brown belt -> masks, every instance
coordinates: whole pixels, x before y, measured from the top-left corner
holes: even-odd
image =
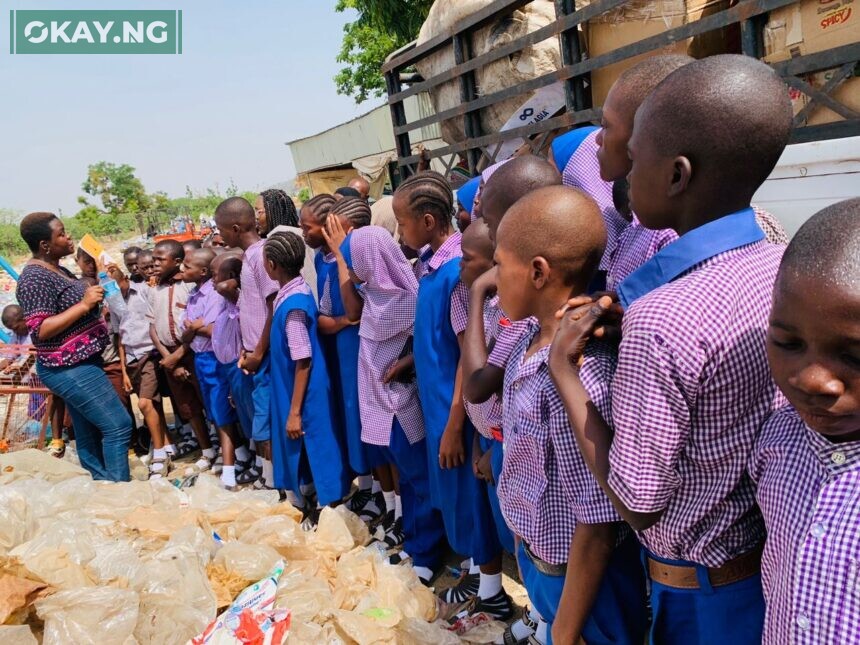
[[[708,568],[708,575],[711,586],[716,587],[731,584],[752,577],[760,572],[760,568],[763,544],[749,552],[735,558],[716,568]],[[648,567],[650,578],[654,581],[669,587],[681,589],[699,589],[700,585],[698,580],[696,567],[679,565],[667,564],[654,559],[648,556]]]

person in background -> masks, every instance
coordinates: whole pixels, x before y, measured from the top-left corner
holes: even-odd
[[[190,256],[194,251],[202,248],[202,242],[198,239],[191,239],[185,241],[182,243],[183,251],[186,256]]]
[[[464,233],[472,221],[481,215],[472,216],[475,211],[477,194],[482,180],[479,176],[471,179],[458,189],[456,194],[458,210],[456,216],[457,225],[460,232]],[[480,210],[478,207],[478,214]]]
[[[144,283],[148,286],[154,286],[156,275],[154,267],[153,252],[151,249],[142,249],[138,256],[138,271],[144,279]]]
[[[860,477],[860,197],[831,205],[809,219],[794,236],[783,257],[775,284],[767,338],[768,359],[773,377],[789,404],[775,412],[764,424],[748,465],[768,533],[762,560],[762,579],[766,609],[763,642],[767,645],[787,643],[855,643],[860,632],[860,595],[857,588],[860,509],[857,496]]]
[[[393,196],[385,196],[374,202],[371,206],[371,225],[381,227],[388,231],[397,242],[399,242],[399,235],[392,205]]]
[[[110,341],[108,329],[97,310],[105,294],[101,286],[86,286],[60,265],[60,259],[74,253],[74,244],[67,235],[62,222],[52,213],[36,212],[23,217],[20,226],[21,236],[32,252],[32,257],[20,274],[16,294],[23,311],[37,354],[37,373],[44,384],[55,394],[64,400],[73,420],[78,454],[82,465],[96,480],[129,481],[128,447],[132,429],[131,420],[102,369],[100,354]]]
[[[297,210],[293,201],[285,191],[278,189],[271,189],[262,192],[256,199],[254,207],[257,219],[257,226],[260,237],[265,238],[272,233],[283,232],[291,232],[303,238],[303,231],[302,231]],[[302,273],[315,298],[318,299],[316,270],[314,260],[314,251],[308,247],[305,254],[305,262]]]
[[[142,249],[137,246],[129,246],[123,253],[123,261],[128,273],[129,280],[134,283],[140,283],[144,281],[144,277],[138,269],[139,255]]]
[[[181,269],[184,253],[182,245],[175,240],[167,239],[160,242],[155,246],[153,257],[155,269],[158,275],[158,284],[148,290],[148,306],[147,319],[150,324],[150,334],[153,344],[161,357],[160,364],[163,369],[174,401],[177,405],[176,411],[184,423],[190,424],[198,445],[202,450],[202,455],[194,465],[200,471],[211,469],[216,457],[216,451],[212,446],[203,413],[203,406],[195,380],[193,355],[182,342],[180,325],[185,313],[190,287],[182,282]]]
[[[366,202],[368,201],[371,187],[369,182],[363,176],[357,176],[349,181],[347,187],[355,190],[359,193],[359,197]]]
[[[346,197],[361,198],[361,193],[354,188],[350,187],[341,187],[336,189],[333,195],[337,201]]]

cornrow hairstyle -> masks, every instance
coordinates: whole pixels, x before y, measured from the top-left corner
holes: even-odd
[[[445,230],[449,229],[454,213],[454,205],[452,189],[446,179],[440,174],[434,171],[422,171],[410,176],[401,183],[396,192],[402,194],[406,197],[411,213],[414,217],[419,217],[426,213],[433,215],[437,222],[437,226]]]
[[[305,243],[297,234],[290,232],[279,232],[268,237],[264,245],[264,257],[286,271],[292,276],[298,276],[304,266],[305,252]]]
[[[279,226],[283,225],[293,227],[299,227],[299,223],[297,211],[294,202],[285,191],[278,189],[270,189],[262,192],[261,197],[263,198],[267,225],[267,230],[270,231]]]
[[[331,194],[320,194],[310,199],[302,205],[302,212],[306,209],[316,218],[321,225],[325,225],[328,216],[332,208],[337,201]]]
[[[50,241],[52,232],[51,225],[54,220],[59,218],[54,214],[46,212],[35,212],[27,215],[22,219],[19,228],[21,236],[33,254],[39,252],[39,246],[42,241]]]
[[[346,197],[335,203],[330,212],[331,215],[337,215],[347,220],[353,228],[357,229],[371,224],[371,211],[370,207],[366,201],[359,197]]]

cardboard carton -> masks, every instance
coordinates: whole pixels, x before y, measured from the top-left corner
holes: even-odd
[[[790,58],[818,52],[856,42],[860,33],[860,8],[854,0],[802,0],[796,3],[771,11],[764,32],[765,60],[772,62],[786,60]]]
[[[848,77],[830,93],[831,97],[856,112],[860,112],[860,77]],[[841,115],[818,103],[807,116],[805,122],[799,125],[819,125],[844,120]],[[805,75],[803,79],[813,87],[821,90],[839,68],[835,68]],[[790,92],[795,116],[812,101],[810,97],[798,90],[791,88]]]

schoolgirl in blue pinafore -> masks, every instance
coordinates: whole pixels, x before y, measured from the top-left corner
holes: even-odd
[[[360,418],[358,381],[359,325],[350,325],[333,335],[320,335],[319,339],[326,359],[335,404],[334,409],[334,422],[343,432],[348,454],[348,463],[355,475],[367,475],[376,464],[366,444],[361,441],[361,423]],[[318,293],[322,298],[327,282],[330,296],[332,317],[340,317],[346,314],[339,287],[337,262],[325,262],[324,253],[321,249],[315,256]]]
[[[342,500],[349,492],[351,476],[345,457],[345,450],[338,439],[333,422],[331,390],[328,374],[317,332],[317,306],[311,293],[294,293],[281,302],[274,313],[271,330],[271,377],[272,387],[271,408],[273,469],[276,488],[292,490],[298,498],[302,499],[301,484],[311,478],[314,482],[319,503],[326,505]],[[290,410],[294,386],[295,364],[291,357],[286,334],[287,313],[294,310],[304,311],[312,351],[309,381],[302,409],[302,429],[305,435],[299,439],[290,439],[285,430]]]
[[[459,251],[456,256],[449,259],[420,278],[414,333],[414,353],[418,387],[425,424],[430,482],[431,503],[442,512],[448,542],[455,552],[471,557],[475,565],[487,564],[502,551],[494,526],[494,521],[488,505],[480,503],[482,499],[471,465],[474,428],[466,416],[463,427],[463,439],[466,457],[463,465],[453,469],[441,469],[438,458],[441,439],[446,427],[453,398],[456,375],[460,357],[459,343],[450,321],[451,296],[459,278]],[[429,253],[418,261],[427,264],[431,257]],[[459,235],[451,242],[459,248]]]

